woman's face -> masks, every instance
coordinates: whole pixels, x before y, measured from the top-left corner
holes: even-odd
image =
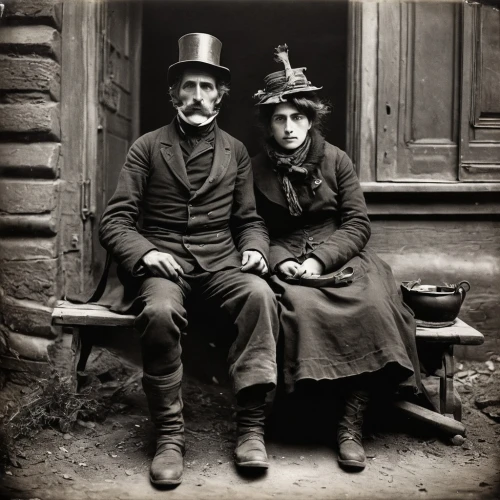
[[[271,134],[279,145],[283,148],[289,150],[294,150],[301,146],[304,142],[308,132],[312,125],[308,118],[302,113],[291,103],[280,103],[275,108],[271,118],[270,128]]]

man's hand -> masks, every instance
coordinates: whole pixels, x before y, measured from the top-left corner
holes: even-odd
[[[313,257],[312,257],[305,260],[297,269],[293,277],[296,278],[304,277],[305,278],[312,278],[320,276],[324,270],[324,266],[320,261]]]
[[[246,272],[252,272],[256,274],[261,275],[267,273],[268,269],[267,265],[264,258],[258,251],[252,250],[248,250],[243,252],[242,260],[242,264],[241,271]]]
[[[294,276],[300,266],[301,265],[297,262],[293,260],[287,260],[278,265],[278,269],[281,273],[287,276],[292,277]]]
[[[154,276],[169,279],[175,282],[179,280],[180,274],[183,274],[183,269],[176,261],[173,256],[168,253],[160,252],[156,250],[152,250],[142,257],[142,260],[145,265]]]

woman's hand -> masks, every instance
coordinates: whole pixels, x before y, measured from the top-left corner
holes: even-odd
[[[298,266],[293,277],[296,278],[304,277],[305,278],[312,278],[320,276],[324,270],[324,265],[317,259],[312,257],[305,260],[302,264]]]
[[[278,271],[283,274],[290,277],[293,277],[300,266],[301,265],[297,262],[293,260],[287,260],[278,265]]]

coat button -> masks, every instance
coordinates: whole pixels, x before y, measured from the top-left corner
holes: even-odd
[[[313,237],[309,237],[308,239],[309,241],[313,241],[314,238]]]
[[[214,179],[211,177],[210,176],[208,180],[210,184],[211,183],[212,183]]]
[[[186,246],[185,244],[186,248],[190,248],[190,244],[186,244]]]
[[[314,182],[314,184],[318,185],[321,184],[322,181],[319,179],[315,179]]]

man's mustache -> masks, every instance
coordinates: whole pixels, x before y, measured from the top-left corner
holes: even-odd
[[[210,117],[214,114],[215,111],[210,111],[207,107],[200,103],[194,103],[192,104],[186,105],[185,107],[181,107],[182,112],[183,110],[184,115],[189,116],[194,114],[198,114],[203,116]]]

